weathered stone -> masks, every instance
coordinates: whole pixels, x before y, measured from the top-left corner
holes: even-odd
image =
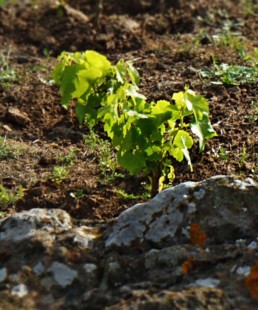
[[[63,287],[65,287],[71,284],[76,277],[77,279],[78,274],[77,271],[74,270],[63,264],[59,262],[53,262],[53,263],[48,270],[52,272],[57,283]]]
[[[43,265],[41,261],[35,265],[33,269],[33,271],[34,271],[36,275],[41,275],[46,269],[44,265]]]
[[[40,302],[42,306],[50,306],[50,305],[52,306],[54,302],[54,298],[52,294],[46,294],[48,295],[44,295],[41,299]]]
[[[236,273],[239,275],[241,275],[245,277],[249,275],[251,271],[251,270],[250,266],[241,266],[236,269]]]
[[[85,263],[83,267],[86,273],[89,274],[96,271],[97,269],[97,265],[89,263]]]
[[[123,282],[124,275],[124,271],[118,261],[111,261],[107,260],[105,268],[105,272],[101,283],[100,285],[100,289],[104,291],[108,289],[108,287],[115,287],[120,286]]]
[[[122,275],[123,271],[119,263],[115,261],[116,262],[109,262],[107,265],[107,270],[108,278],[110,282],[111,283],[115,285],[113,286],[119,286],[117,285],[121,284]]]
[[[213,288],[218,286],[220,282],[220,280],[212,278],[206,278],[204,279],[197,279],[195,282],[196,285],[200,287],[204,287]]]
[[[98,283],[98,276],[99,272],[97,264],[87,263],[83,265],[83,270],[84,268],[85,275],[83,278],[82,282],[84,283],[85,287],[89,287],[90,288],[95,287]]]
[[[51,289],[55,284],[56,286],[56,282],[52,276],[48,276],[43,278],[42,279],[40,282],[43,287],[49,291],[51,291]]]
[[[107,237],[106,244],[106,248],[120,248],[124,250],[133,246],[137,250],[141,250],[143,246],[154,246],[158,248],[166,246],[170,244],[180,243],[189,240],[189,228],[192,223],[198,223],[205,232],[208,238],[207,243],[235,240],[239,238],[253,238],[257,236],[258,196],[258,185],[252,179],[240,180],[224,176],[217,176],[201,182],[187,182],[165,190],[148,202],[136,205],[128,209],[121,214],[114,225],[111,234]]]
[[[20,309],[44,309],[48,307],[55,309],[156,309],[201,309],[214,308],[218,309],[255,308],[247,288],[243,287],[244,280],[250,273],[257,260],[257,184],[251,180],[238,180],[221,176],[200,182],[187,182],[164,191],[145,204],[137,204],[123,213],[113,222],[103,225],[82,221],[72,221],[71,217],[63,210],[54,210],[36,209],[15,214],[0,221],[0,301],[18,300]],[[189,228],[192,223],[198,223],[207,236],[207,243],[201,246],[190,241]],[[242,292],[238,295],[231,292]]]
[[[18,213],[14,214],[7,218],[0,220],[0,240],[9,241],[20,242],[24,240],[28,239],[35,235],[40,230],[49,232],[64,231],[69,230],[72,226],[72,222],[70,216],[65,211],[58,209],[52,209],[48,210],[42,209],[33,209],[31,210]]]
[[[95,229],[91,227],[83,226],[73,229],[72,231],[74,234],[74,240],[73,238],[74,243],[83,248],[89,248],[87,249],[93,248],[94,242],[94,240],[100,237],[100,236],[99,232]]]
[[[29,293],[27,286],[24,284],[19,284],[15,286],[14,286],[11,291],[11,294],[21,298],[25,296]]]
[[[6,279],[7,275],[7,269],[5,268],[1,268],[0,271],[0,282],[2,282]]]
[[[156,267],[165,266],[169,267],[178,265],[179,264],[188,258],[188,253],[186,249],[181,246],[172,246],[160,250],[154,249],[151,250],[145,254],[145,265],[146,269],[152,269]]]

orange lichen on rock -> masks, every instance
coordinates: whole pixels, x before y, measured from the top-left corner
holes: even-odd
[[[187,259],[189,260],[184,261],[181,267],[182,267],[182,273],[184,274],[188,274],[190,270],[191,271],[193,269],[194,265],[194,259],[192,258]]]
[[[196,245],[204,245],[206,241],[206,233],[200,229],[200,225],[196,223],[192,223],[190,229],[190,238],[192,243]]]
[[[257,263],[253,266],[252,266],[250,274],[245,278],[245,285],[247,288],[253,299],[258,299],[258,263]]]

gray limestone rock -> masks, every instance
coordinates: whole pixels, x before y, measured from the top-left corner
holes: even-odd
[[[11,291],[11,294],[21,298],[25,296],[29,293],[28,289],[26,285],[21,283],[22,284],[19,284],[13,287]]]
[[[64,264],[59,262],[55,262],[57,261],[53,262],[49,269],[53,274],[55,280],[60,286],[65,287],[71,284],[75,278],[76,279],[78,276],[78,272],[70,268]]]
[[[165,190],[160,193],[149,202],[138,204],[124,211],[117,219],[110,234],[106,240],[106,246],[108,249],[115,248],[120,248],[124,250],[127,248],[139,250],[154,246],[154,247],[159,248],[172,244],[185,242],[189,237],[189,228],[192,223],[197,223],[206,234],[208,243],[229,241],[241,238],[246,238],[257,237],[258,215],[258,184],[251,179],[241,180],[224,176],[217,176],[200,182],[186,182]]]
[[[0,300],[15,300],[27,306],[27,302],[39,309],[98,309],[100,305],[108,309],[130,309],[134,308],[149,309],[174,309],[178,303],[184,307],[204,309],[220,305],[222,309],[227,309],[226,305],[231,302],[234,310],[239,303],[249,309],[253,302],[243,287],[243,281],[250,273],[257,260],[258,196],[258,185],[250,179],[242,180],[223,176],[219,176],[200,182],[187,182],[163,191],[149,202],[135,205],[124,212],[113,222],[99,225],[94,222],[75,221],[63,210],[34,209],[14,214],[0,221]],[[190,226],[195,223],[208,235],[205,245],[200,246],[190,241]],[[239,296],[231,292],[243,291]]]
[[[0,271],[0,282],[3,282],[7,277],[7,269],[5,268],[1,268]]]
[[[67,212],[60,209],[51,209],[49,210],[36,208],[30,210],[14,214],[7,218],[0,220],[0,240],[9,241],[20,242],[30,238],[36,234],[40,230],[49,232],[58,231],[64,231],[69,230],[72,226],[72,222],[70,217]]]
[[[99,274],[98,266],[95,264],[91,263],[87,263],[83,265],[83,271],[85,271],[81,274],[84,276],[83,281],[84,285],[87,287],[94,287],[97,285],[98,281],[98,272]]]
[[[168,247],[160,250],[156,249],[152,249],[145,254],[145,265],[146,269],[150,269],[150,270],[156,267],[169,266],[176,266],[188,258],[188,253],[186,249],[184,247],[175,245],[175,246]]]

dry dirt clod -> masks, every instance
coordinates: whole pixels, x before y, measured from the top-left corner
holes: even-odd
[[[9,107],[6,113],[6,118],[11,122],[17,125],[25,126],[30,122],[30,118],[28,116],[26,112],[22,112],[16,107]]]

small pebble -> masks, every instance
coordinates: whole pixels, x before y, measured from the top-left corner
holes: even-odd
[[[16,296],[20,298],[24,297],[25,296],[29,293],[29,291],[26,285],[22,284],[21,284],[14,286],[11,291],[11,294]]]

